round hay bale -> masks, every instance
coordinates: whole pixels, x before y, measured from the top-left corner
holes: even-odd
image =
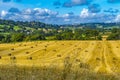
[[[88,50],[85,50],[85,52],[88,52]]]
[[[57,57],[61,57],[61,55],[57,55]]]
[[[16,58],[17,57],[13,56],[9,58],[12,60],[16,60]]]
[[[26,52],[26,54],[29,54],[29,52]]]
[[[56,52],[58,50],[53,50],[53,52]]]
[[[16,49],[12,48],[11,51],[12,49],[12,51]]]
[[[13,54],[9,53],[8,56],[11,56]]]
[[[115,48],[120,48],[118,46]]]
[[[76,62],[80,62],[80,59],[76,59]]]
[[[102,60],[100,58],[96,58],[97,62],[98,61]]]
[[[33,59],[33,58],[31,56],[26,59],[31,60]]]
[[[34,48],[32,45],[31,48]]]

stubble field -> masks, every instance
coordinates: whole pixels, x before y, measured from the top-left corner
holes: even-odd
[[[31,67],[33,70],[33,67],[36,67],[38,70],[35,72],[39,71],[39,68],[49,68],[56,69],[62,70],[64,73],[61,73],[62,75],[61,77],[53,78],[54,80],[58,79],[59,80],[80,80],[80,78],[73,79],[69,79],[65,76],[74,76],[72,75],[67,75],[72,72],[68,72],[71,71],[75,73],[77,75],[81,75],[77,73],[81,72],[82,74],[82,70],[89,72],[91,72],[87,74],[95,73],[94,74],[106,75],[115,75],[112,77],[113,78],[108,78],[108,77],[103,80],[116,80],[115,79],[115,78],[120,79],[119,77],[120,69],[120,41],[38,41],[34,42],[26,42],[7,44],[0,44],[0,69],[3,73],[7,72],[4,70],[6,65],[7,66],[12,66],[14,72],[16,68],[17,67]],[[34,79],[23,79],[22,77],[22,80],[53,80],[51,79],[43,79],[38,78]],[[86,80],[100,80],[94,77],[94,79],[89,77],[90,78]],[[13,76],[11,80],[18,80],[21,78],[17,78],[13,79]],[[2,79],[3,75],[2,76],[0,75],[1,76],[0,79],[4,80],[8,80],[5,78]],[[7,69],[11,67],[9,67],[5,69],[9,70]],[[83,80],[87,78],[86,76]],[[113,79],[114,76],[116,77]],[[55,75],[57,73],[56,71]],[[60,73],[59,71],[57,72]],[[12,76],[8,77],[9,78]]]

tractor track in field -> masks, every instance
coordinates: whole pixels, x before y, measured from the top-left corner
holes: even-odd
[[[44,48],[45,50],[45,46],[48,45],[48,43],[43,43],[45,44],[41,44],[37,46],[33,45],[32,47],[33,47],[32,49],[30,45],[29,48],[30,49],[28,49],[24,52],[25,51],[21,52],[21,54],[18,54],[15,56],[19,57],[23,57],[23,56],[27,57],[33,54],[36,55],[34,53],[42,51]],[[50,43],[49,44],[50,45],[52,45],[54,43],[52,42]],[[27,55],[25,52],[29,52]]]
[[[55,60],[53,61],[54,63],[58,60],[62,60],[66,57],[70,55],[74,48],[72,48],[76,45],[78,45],[78,43],[74,44],[69,47],[68,46],[66,50],[66,48],[59,52],[54,55],[53,56],[53,57],[46,58],[48,62],[49,61]],[[57,54],[59,55],[63,55],[59,58],[57,56]],[[42,58],[42,60],[43,60],[43,59]]]
[[[28,44],[30,45],[23,44],[25,45],[22,44],[22,46],[12,44],[10,44],[14,46],[10,47],[7,46],[8,49],[6,49],[2,51],[0,51],[0,55],[4,56],[4,55],[12,53],[10,54],[16,54],[17,52],[17,54],[21,52],[19,51],[23,51],[23,52],[31,49],[30,46],[32,45]],[[39,44],[42,45],[44,44]],[[13,49],[15,50],[10,50]]]
[[[29,43],[24,43],[12,44],[8,44],[8,47],[7,44],[0,44],[0,56],[4,57],[7,62],[7,59],[11,57],[7,55],[10,54],[10,53],[15,56],[18,63],[18,64],[22,64],[22,62],[26,61],[27,64],[27,59],[28,57],[32,57],[32,60],[28,60],[28,64],[26,65],[36,63],[36,67],[39,64],[48,64],[50,65],[55,64],[59,65],[63,64],[66,57],[67,57],[71,58],[69,60],[74,67],[78,66],[78,64],[83,63],[88,64],[90,65],[90,69],[97,73],[105,73],[112,74],[117,76],[117,73],[120,73],[120,42],[118,41],[109,41],[103,40],[105,41],[53,41],[45,42],[47,41],[42,42],[38,43],[40,42],[33,43],[35,42]],[[5,60],[3,63],[2,61],[3,59],[1,59],[1,64],[5,64]],[[13,48],[16,50],[11,50]],[[29,52],[27,55],[26,52]],[[20,46],[18,45],[23,44]],[[30,47],[32,46],[33,48]],[[25,45],[27,46],[24,46]],[[38,46],[35,46],[36,45]],[[9,62],[11,61],[8,61]]]
[[[48,48],[47,51],[44,52],[45,55],[40,57],[36,55],[36,56],[33,55],[34,57],[39,57],[35,59],[41,59],[41,57],[44,59],[55,58],[57,54],[60,54],[61,52],[64,51],[64,49],[66,49],[66,47],[69,48],[70,46],[68,43],[67,46],[65,46],[63,45],[62,47],[60,43],[58,46],[55,47],[55,48],[49,49],[49,52],[47,52],[48,51]],[[63,55],[63,53],[61,55]],[[54,50],[56,50],[54,51]],[[40,55],[42,55],[40,54]],[[66,44],[65,44],[66,45]],[[50,48],[51,48],[51,47]],[[45,54],[46,53],[46,54]],[[32,55],[31,56],[32,56]]]
[[[79,57],[83,58],[82,59],[82,62],[85,63],[88,61],[89,61],[89,60],[92,56],[93,54],[92,53],[96,47],[97,43],[95,41],[93,44],[93,41],[87,49],[86,47],[86,50],[82,52],[80,53],[82,53]],[[83,54],[83,55],[82,56],[82,54]]]
[[[16,48],[13,48],[16,50],[7,49],[9,50],[0,52],[0,55],[4,57],[6,57],[6,55],[11,54],[17,57],[29,56],[25,54],[27,53],[25,52],[30,52],[31,53],[35,50],[41,51],[40,50],[42,49],[40,48],[39,47],[40,46],[41,48],[41,45],[42,45],[42,48],[47,44],[49,43],[42,43],[42,44],[38,44],[40,45],[37,47],[35,45],[31,45],[35,48],[31,48],[31,46],[30,45],[24,46],[20,46]],[[51,42],[51,44],[52,44],[52,43]]]
[[[113,73],[112,68],[109,63],[110,62],[108,58],[111,53],[110,53],[108,48],[107,41],[103,41],[102,43],[103,47],[102,54],[101,58],[102,60],[100,64],[100,66],[98,66],[95,70],[96,72],[101,73],[105,73],[114,74],[114,71]]]
[[[108,63],[110,66],[112,70],[114,75],[115,75],[120,72],[120,60],[118,59],[120,59],[118,55],[120,55],[118,53],[119,51],[116,50],[116,45],[117,46],[119,45],[115,44],[114,46],[109,42],[107,42],[107,47],[108,45],[107,49],[108,47],[108,54],[107,55]],[[116,51],[114,51],[114,47],[115,48]],[[117,51],[117,53],[115,52]]]

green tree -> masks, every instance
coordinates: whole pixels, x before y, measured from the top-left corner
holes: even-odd
[[[11,41],[14,42],[19,42],[24,40],[25,36],[23,33],[13,33],[11,34],[12,36],[11,37]]]
[[[11,36],[10,35],[5,35],[3,40],[2,38],[2,42],[7,43],[11,42]]]
[[[45,36],[43,35],[37,34],[33,34],[35,35],[31,35],[30,40],[45,40]]]
[[[4,38],[4,36],[0,34],[0,40],[1,42]]]

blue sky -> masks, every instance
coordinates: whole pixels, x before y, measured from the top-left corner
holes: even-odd
[[[120,0],[0,0],[0,18],[3,19],[19,21],[39,21],[52,24],[75,24],[84,23],[101,22],[120,22]]]

